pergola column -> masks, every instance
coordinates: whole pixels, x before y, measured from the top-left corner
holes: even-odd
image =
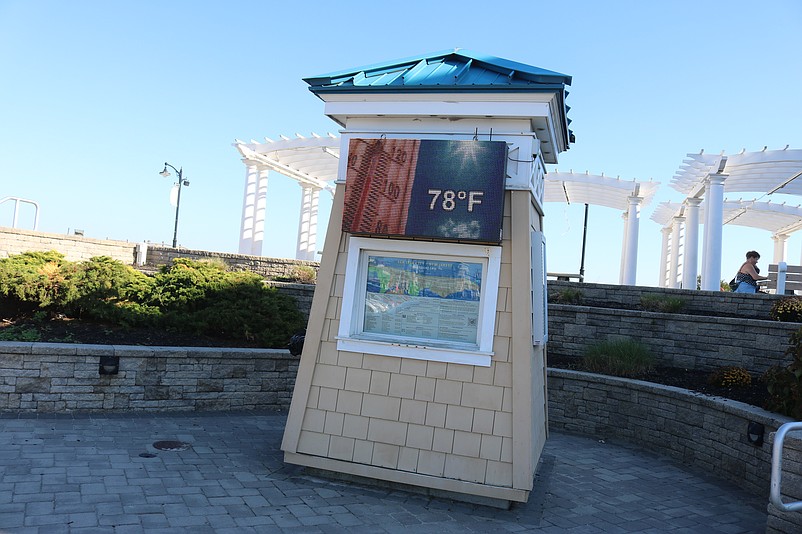
[[[640,206],[644,198],[635,195],[628,197],[628,210],[626,222],[626,245],[625,264],[623,280],[623,284],[628,285],[636,285],[636,279],[638,248]]]
[[[239,245],[238,252],[241,254],[252,254],[253,239],[254,233],[257,186],[259,178],[259,173],[258,166],[247,161],[243,160],[246,166],[245,187],[242,212]]]
[[[628,212],[623,212],[621,217],[624,222],[624,226],[622,240],[622,244],[620,260],[619,271],[619,278],[618,282],[620,286],[624,284],[624,274],[626,269],[627,253],[627,247],[628,239],[627,234],[629,229],[628,220]]]
[[[254,215],[254,222],[253,241],[250,254],[259,256],[262,255],[262,247],[264,238],[265,216],[269,168],[259,167],[259,171],[256,188],[256,199]]]
[[[772,263],[776,264],[780,262],[784,262],[787,254],[787,240],[789,236],[785,234],[775,234],[771,237],[774,242],[773,253],[773,259]]]
[[[305,185],[301,185],[302,192],[301,209],[298,230],[298,237],[296,253],[296,259],[311,261],[315,261],[319,193],[321,188]]]
[[[671,227],[666,226],[661,229],[662,237],[661,255],[660,259],[658,281],[658,287],[668,287],[668,258],[670,243],[670,239],[672,231]]]
[[[686,289],[696,289],[697,278],[698,274],[698,254],[699,232],[699,207],[702,199],[694,198],[689,198],[685,201],[687,208],[684,241],[683,264],[683,274],[682,287]]]
[[[682,226],[685,220],[685,217],[674,217],[672,224],[671,257],[669,271],[669,279],[667,287],[673,288],[677,288],[681,285],[678,279],[679,267],[680,247],[681,245],[680,240],[682,232]]]
[[[705,184],[705,195],[706,203],[705,218],[704,269],[701,282],[701,290],[720,291],[723,224],[723,204],[724,184],[727,174],[709,174]]]

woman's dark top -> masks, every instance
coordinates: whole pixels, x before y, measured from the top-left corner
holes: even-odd
[[[741,272],[739,271],[736,276],[736,282],[740,283],[743,282],[755,287],[757,287],[757,281],[753,278],[752,278],[750,274]],[[759,275],[759,269],[755,266],[755,270]]]

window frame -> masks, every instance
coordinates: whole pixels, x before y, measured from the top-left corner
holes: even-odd
[[[337,350],[416,359],[490,367],[492,357],[501,264],[501,246],[367,238],[351,236],[349,240],[341,311],[337,339]],[[447,261],[463,261],[483,264],[482,286],[480,295],[476,344],[469,346],[465,343],[401,337],[389,339],[387,335],[363,332],[367,276],[368,257],[378,255],[405,257]]]

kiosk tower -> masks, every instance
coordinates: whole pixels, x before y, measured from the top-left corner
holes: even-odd
[[[547,432],[545,353],[546,338],[545,243],[542,232],[544,163],[554,163],[571,142],[565,98],[570,76],[458,49],[305,79],[311,91],[325,102],[325,113],[342,126],[338,180],[304,346],[282,445],[287,462],[325,470],[499,501],[527,501]]]

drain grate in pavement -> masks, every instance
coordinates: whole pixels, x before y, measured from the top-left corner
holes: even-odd
[[[153,443],[153,447],[158,450],[167,451],[182,451],[186,450],[190,448],[190,444],[185,442],[179,441],[175,441],[167,440],[165,441],[158,441]]]
[[[139,454],[139,457],[146,458],[154,458],[158,455],[151,453],[145,452]]]

